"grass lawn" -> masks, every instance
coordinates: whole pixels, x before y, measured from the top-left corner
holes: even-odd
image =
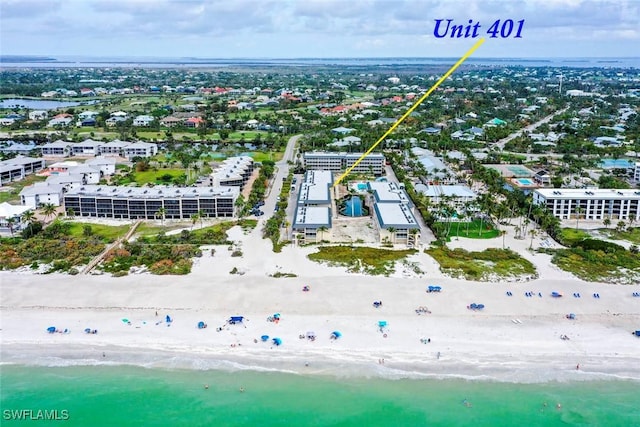
[[[282,151],[279,151],[275,152],[251,152],[250,155],[256,162],[262,162],[266,160],[271,160],[275,162],[276,162],[282,159],[284,152]]]
[[[69,231],[72,237],[79,238],[83,237],[84,230],[84,226],[88,226],[91,227],[92,235],[98,236],[103,241],[107,243],[112,242],[125,235],[130,228],[131,224],[116,226],[112,226],[100,224],[86,223],[83,222],[69,221],[70,227]]]
[[[172,222],[170,223],[165,222],[165,225],[159,225],[149,222],[144,222],[139,225],[136,230],[135,235],[140,236],[154,236],[164,231],[165,233],[173,230],[185,228],[191,228],[191,223],[186,221],[185,222],[179,223]]]
[[[591,235],[587,232],[579,229],[571,228],[562,228],[560,233],[558,237],[561,243],[567,246],[571,246],[575,243],[579,241],[584,239],[591,238]]]
[[[331,265],[342,266],[347,267],[349,272],[361,272],[373,275],[383,275],[387,276],[394,272],[395,262],[401,260],[410,255],[416,253],[416,250],[391,250],[363,247],[339,246],[328,246],[324,247],[320,247],[318,252],[308,255],[309,259],[318,262],[325,262]]]
[[[0,203],[7,202],[20,202],[20,198],[19,194],[22,189],[26,186],[30,185],[36,182],[41,182],[46,180],[46,177],[39,176],[35,175],[28,175],[23,180],[12,182],[3,186],[2,191],[0,191]]]
[[[460,222],[458,227],[458,223],[454,222],[451,223],[451,228],[448,236],[449,238],[457,236],[461,237],[479,239],[488,239],[500,236],[500,232],[492,227],[491,224],[487,224],[486,221],[475,220],[471,222]],[[439,222],[434,224],[435,227],[441,226],[446,228],[449,225],[444,222]]]
[[[625,231],[620,232],[614,229],[599,229],[598,231],[603,235],[613,240],[626,240],[640,246],[640,228],[630,228]]]
[[[537,277],[537,273],[534,265],[511,250],[490,248],[480,252],[471,252],[461,249],[451,250],[445,247],[434,247],[425,251],[439,263],[441,271],[457,277],[462,277],[468,280],[474,280],[485,281],[499,279],[509,279],[522,276],[528,276]]]
[[[143,185],[149,183],[154,183],[158,182],[163,183],[166,181],[160,181],[159,178],[165,175],[170,175],[171,179],[166,182],[168,184],[170,184],[172,180],[186,173],[185,169],[171,168],[165,169],[160,169],[156,171],[152,170],[142,171],[144,172],[135,172],[135,182],[139,185]]]

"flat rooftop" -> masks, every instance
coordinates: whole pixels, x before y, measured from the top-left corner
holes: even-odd
[[[298,206],[296,210],[293,225],[293,229],[300,228],[314,228],[325,227],[329,228],[331,225],[331,211],[329,207],[309,206]]]
[[[305,175],[304,180],[301,184],[298,199],[298,204],[303,205],[309,203],[330,203],[330,187],[333,181],[333,176],[331,171],[307,171]]]
[[[386,229],[390,227],[405,229],[418,229],[420,228],[409,206],[402,203],[376,203],[374,206],[375,213],[381,228]]]
[[[635,199],[640,200],[640,190],[634,189],[560,189],[546,188],[544,189],[538,189],[534,191],[534,194],[538,194],[542,196],[546,199],[628,199]]]
[[[235,197],[239,195],[239,188],[235,187],[180,187],[158,186],[152,188],[146,187],[137,187],[94,185],[84,185],[82,187],[68,191],[65,196],[90,196],[110,198],[143,198],[148,199],[171,198],[196,198],[219,197]]]
[[[428,197],[441,197],[445,196],[449,197],[468,198],[473,198],[477,197],[476,193],[467,186],[463,185],[429,185],[424,191],[420,186],[420,191],[416,185],[416,189],[426,195]]]
[[[376,203],[403,203],[412,204],[404,189],[400,188],[393,182],[371,181],[367,183],[369,189],[373,191]]]

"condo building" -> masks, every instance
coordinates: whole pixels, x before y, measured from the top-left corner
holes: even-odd
[[[304,165],[307,170],[323,170],[335,172],[346,170],[354,165],[361,157],[364,153],[346,153],[324,152],[308,152],[303,154]],[[385,163],[385,156],[381,153],[370,153],[359,162],[352,171],[354,173],[371,173],[377,176],[383,175]]]
[[[607,218],[614,220],[640,220],[640,191],[631,189],[539,189],[534,191],[533,197],[534,203],[544,206],[557,218],[564,220],[578,217],[588,220],[603,220]]]
[[[237,187],[189,187],[185,188],[156,186],[152,188],[139,188],[96,185],[86,185],[79,188],[70,190],[64,194],[64,206],[66,211],[71,212],[76,216],[124,219],[158,219],[163,217],[167,219],[187,219],[196,214],[202,214],[205,218],[234,217],[234,205],[240,191]]]

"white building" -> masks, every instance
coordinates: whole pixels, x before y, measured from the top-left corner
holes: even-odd
[[[118,140],[114,140],[103,144],[100,148],[100,154],[104,156],[113,156],[115,157],[124,156],[124,148],[132,144],[131,142]]]
[[[37,172],[41,170],[45,167],[45,163],[44,159],[27,157],[16,157],[16,158],[0,161],[0,186],[13,181],[21,180],[26,176]]]
[[[136,117],[135,117],[133,121],[133,126],[143,127],[148,126],[156,119],[152,116],[146,115],[141,115]]]
[[[99,156],[95,158],[87,160],[84,164],[99,170],[102,176],[109,176],[115,174],[115,167],[116,163],[115,159],[109,157]]]
[[[420,238],[420,227],[411,209],[407,204],[401,203],[374,203],[375,216],[380,235],[380,240],[383,242],[387,240],[393,244],[402,243],[411,246],[416,246]]]
[[[56,206],[60,205],[62,201],[62,197],[65,187],[63,184],[49,184],[45,182],[40,182],[24,188],[20,193],[21,201],[21,205],[33,208],[37,208],[45,204],[50,203]]]
[[[71,144],[71,155],[76,156],[95,156],[99,154],[101,146],[104,145],[104,142],[88,139],[81,142]]]
[[[634,173],[634,179],[636,182],[640,182],[640,162],[636,162],[635,164]]]
[[[123,152],[124,156],[130,159],[137,157],[151,157],[157,154],[158,150],[157,144],[153,143],[140,142],[136,142],[128,145],[123,148]]]
[[[73,143],[66,141],[58,140],[51,143],[44,144],[41,148],[41,152],[42,156],[67,157],[71,154],[72,150],[71,146]]]
[[[23,214],[31,209],[30,207],[13,205],[6,202],[0,203],[0,233],[12,233],[21,230],[23,227],[22,218]]]
[[[69,168],[68,175],[77,175],[82,177],[83,184],[98,184],[100,180],[101,176],[100,169],[85,165],[80,165],[75,167]]]
[[[432,206],[436,206],[441,202],[445,203],[456,210],[456,212],[466,212],[469,208],[469,204],[476,200],[477,195],[470,187],[463,185],[438,185],[436,184],[427,186],[422,184],[415,185],[415,190],[423,194],[430,199],[430,203]]]
[[[625,220],[629,219],[640,220],[640,191],[631,189],[622,190],[618,189],[536,189],[533,194],[534,203],[544,206],[556,217],[562,220],[574,218],[579,214],[579,217],[588,220],[603,220],[607,217],[611,220]],[[577,209],[581,209],[578,214]]]
[[[222,162],[210,175],[210,185],[215,186],[237,186],[242,189],[253,173],[254,166],[254,162],[252,158],[248,156],[238,156],[236,157],[231,157]]]
[[[48,115],[47,111],[41,110],[34,110],[29,112],[28,116],[30,120],[32,120],[37,121],[47,119]]]
[[[362,157],[363,153],[351,153],[319,152],[308,152],[303,154],[304,165],[307,170],[321,170],[337,172],[349,169]],[[352,171],[354,173],[371,173],[378,176],[382,174],[384,170],[385,160],[383,153],[370,153],[358,163]]]
[[[72,209],[75,216],[127,219],[159,219],[160,208],[164,210],[163,218],[172,219],[189,219],[193,215],[201,213],[207,218],[220,217],[233,217],[235,210],[235,202],[240,193],[239,188],[235,187],[171,187],[157,186],[152,188],[144,187],[108,186],[100,185],[85,185],[78,189],[68,191],[64,196],[64,203],[65,211]]]
[[[333,175],[331,171],[308,170],[300,186],[292,227],[293,232],[297,234],[300,241],[307,242],[314,242],[323,238],[323,231],[317,229],[329,229],[331,226],[331,201],[330,188],[333,182]]]

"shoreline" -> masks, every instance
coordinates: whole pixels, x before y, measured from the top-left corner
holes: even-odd
[[[394,378],[461,378],[470,380],[525,383],[611,379],[640,381],[640,341],[629,333],[640,324],[639,300],[630,295],[637,287],[578,283],[574,280],[518,283],[474,283],[452,279],[390,278],[350,275],[341,281],[332,275],[310,279],[276,279],[262,276],[216,277],[214,282],[184,277],[126,277],[115,280],[102,276],[69,277],[64,275],[35,276],[0,273],[1,306],[0,359],[3,364],[52,366],[120,364],[147,367],[187,369],[245,369],[282,371],[304,375],[319,375]],[[245,316],[244,325],[224,325],[227,318],[237,315]],[[429,282],[443,286],[441,294],[429,294],[424,290]],[[473,301],[486,304],[484,311],[467,310],[466,305]],[[70,334],[46,333],[48,326],[71,330]],[[388,321],[385,338],[376,325],[381,320]],[[563,298],[552,298],[549,293],[558,289],[566,292]],[[430,314],[415,314],[417,306],[429,307]],[[274,313],[281,313],[280,323],[266,321]],[[298,337],[311,331],[317,335],[315,341]],[[544,297],[524,297],[526,291],[540,292]],[[283,339],[280,348],[270,342],[274,336]],[[338,340],[329,339],[335,329],[343,334]],[[205,330],[195,327],[200,320],[209,324]],[[84,328],[98,329],[98,334],[84,334]],[[383,300],[383,307],[373,308],[372,301]],[[310,285],[311,292],[301,292],[302,283]],[[576,313],[576,320],[565,319],[568,312]],[[170,315],[173,321],[168,328],[164,316]],[[269,335],[269,342],[261,342],[260,335]],[[578,290],[583,298],[571,297]],[[589,296],[598,291],[600,300]],[[559,339],[566,334],[571,340]]]

